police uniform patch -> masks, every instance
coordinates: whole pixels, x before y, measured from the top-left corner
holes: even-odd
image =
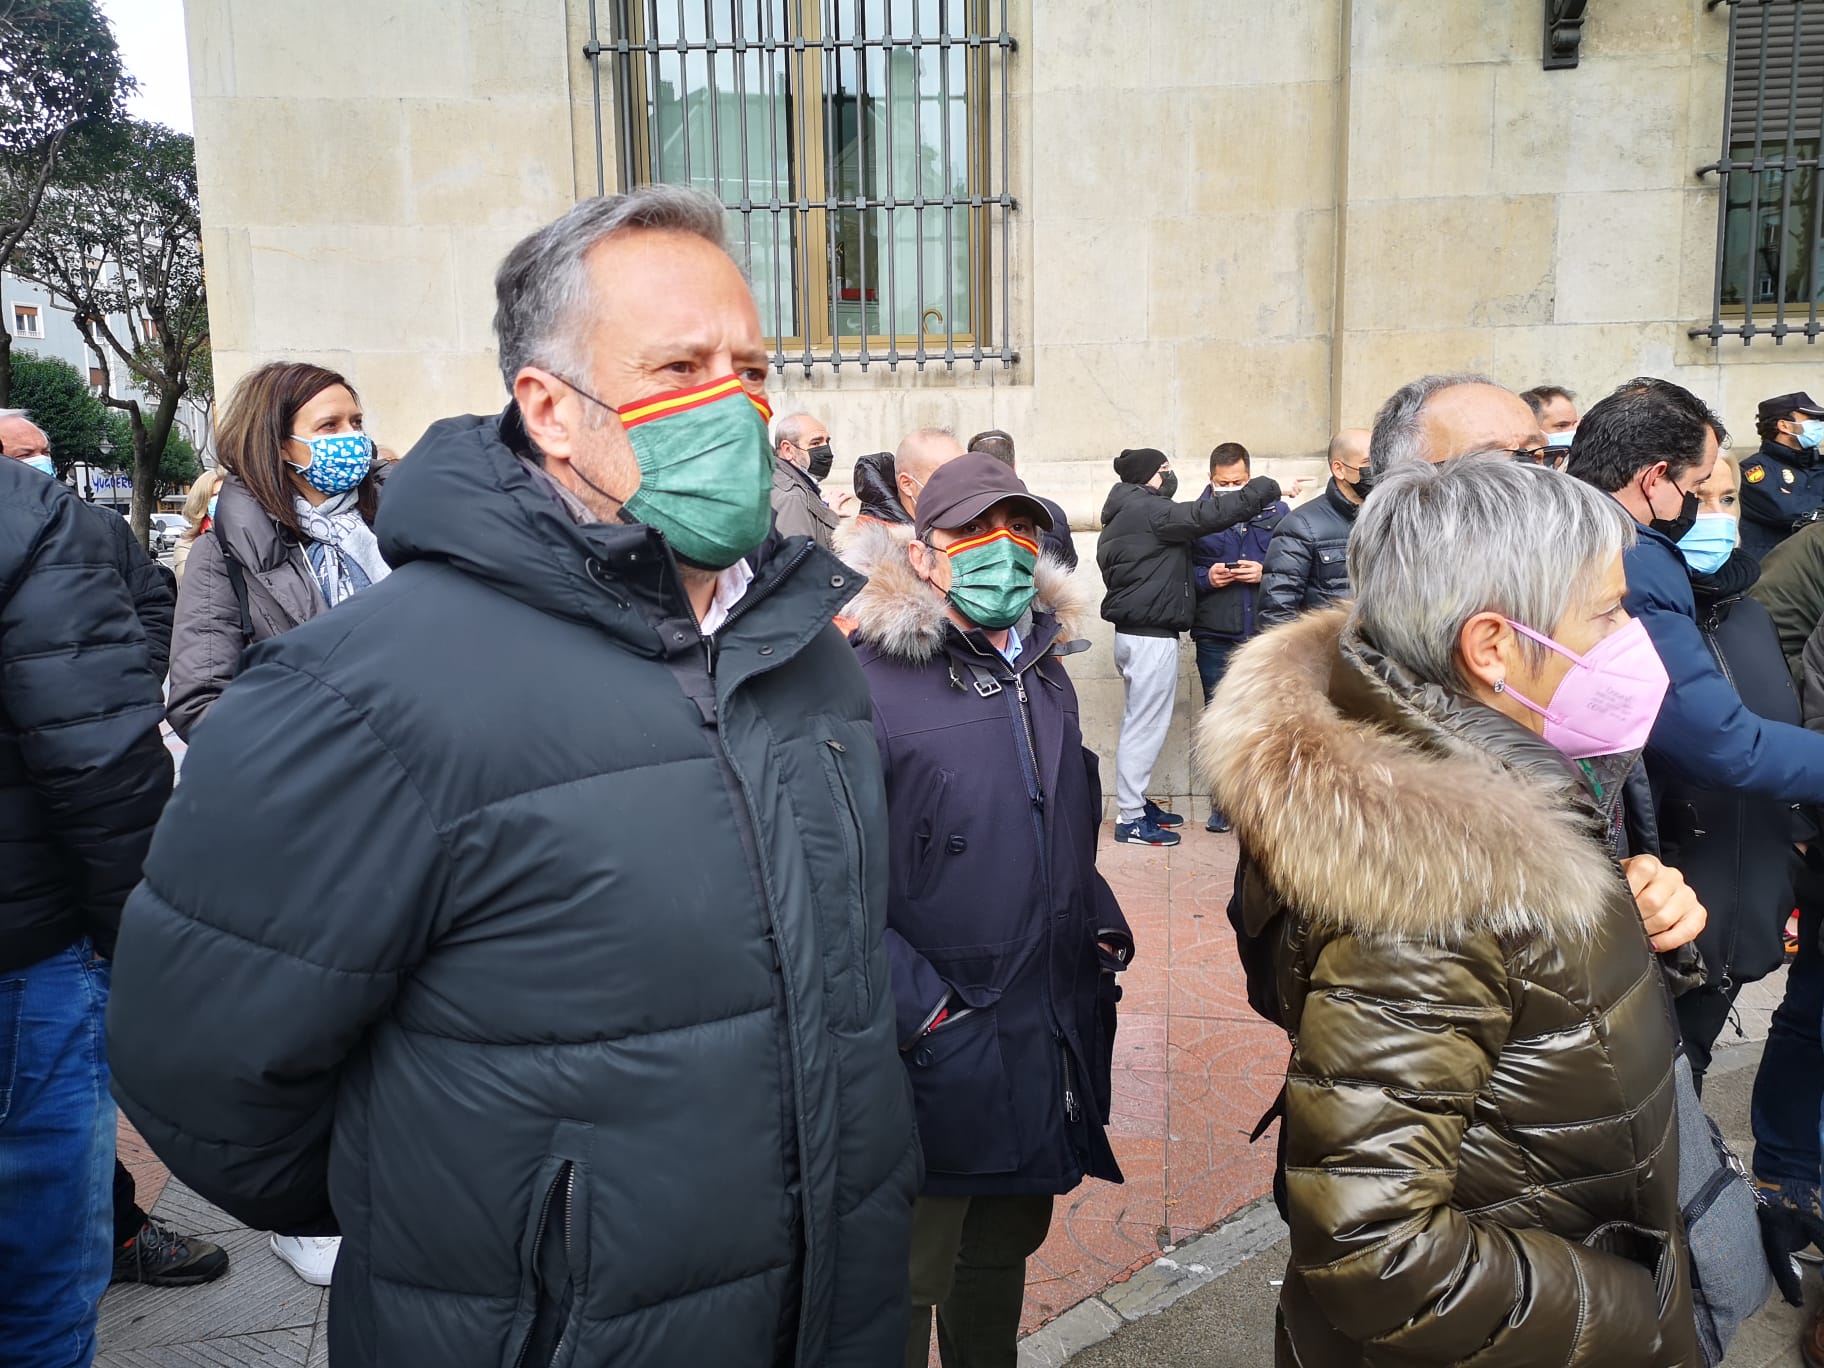
[[[1744,476],[1749,484],[1757,484],[1763,481],[1766,473],[1764,467],[1756,465],[1750,468]]]
[[[1795,472],[1789,468],[1782,468],[1782,477],[1785,484],[1791,486],[1795,481]]]

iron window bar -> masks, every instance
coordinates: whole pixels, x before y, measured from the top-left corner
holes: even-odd
[[[736,250],[760,303],[771,305],[770,357],[774,370],[884,366],[1012,366],[1020,360],[1011,335],[1011,225],[1019,204],[1009,190],[1009,66],[1017,45],[1008,26],[1008,0],[808,0],[688,0],[620,0],[613,0],[605,39],[596,1],[591,0],[585,54],[592,68],[598,194],[606,191],[601,59],[611,56],[621,188],[659,177],[667,133],[661,125],[662,60],[676,76],[677,139],[685,183],[708,181],[726,210],[741,217]],[[856,180],[848,195],[840,183],[839,89],[849,71],[851,62]],[[895,126],[906,112],[895,103],[896,86],[909,80],[912,182],[907,195],[894,156]],[[739,170],[725,163],[721,103],[733,95]],[[952,124],[961,105],[966,172],[960,188],[954,173]],[[709,126],[708,167],[692,166],[691,123]],[[878,56],[885,113],[872,128],[870,56]],[[854,213],[856,273],[848,285],[841,216]],[[884,150],[885,193],[870,193],[866,171]],[[749,139],[771,163],[756,194]],[[767,131],[758,136],[750,122],[750,99],[763,100]],[[942,175],[942,193],[926,193],[931,157]],[[708,72],[694,99],[709,110],[693,109],[692,72]],[[855,295],[857,326],[845,328],[847,295]],[[959,283],[957,238],[966,243],[965,283]],[[756,243],[766,246],[767,266],[756,279]],[[762,89],[754,91],[749,56],[757,56]],[[675,36],[662,36],[661,8],[676,25]],[[885,245],[871,251],[871,229]]]
[[[1722,142],[1718,160],[1695,169],[1698,177],[1717,176],[1718,212],[1710,325],[1688,329],[1692,338],[1707,338],[1714,348],[1725,337],[1740,338],[1744,346],[1761,336],[1771,336],[1777,346],[1793,335],[1814,344],[1824,327],[1819,318],[1819,294],[1824,285],[1824,161],[1819,154],[1824,135],[1824,4],[1814,0],[1706,0],[1707,11],[1730,6]],[[1747,175],[1746,221],[1731,235],[1732,184]],[[1808,172],[1811,185],[1808,210],[1794,219],[1794,182]],[[1763,220],[1764,177],[1779,173],[1778,203]],[[1768,313],[1759,284],[1763,267],[1771,264],[1771,323],[1759,321]],[[1747,111],[1741,80],[1752,63],[1752,118],[1746,131],[1741,122]],[[1801,264],[1805,271],[1804,300],[1792,299],[1790,265]],[[1733,267],[1740,265],[1740,318],[1729,295]],[[1804,322],[1788,319],[1789,307],[1804,304]],[[1805,235],[1793,262],[1795,228]],[[1779,94],[1773,113],[1778,122],[1769,125],[1770,97]],[[1810,143],[1809,155],[1798,154],[1802,143]],[[1739,212],[1743,206],[1739,196],[1732,207]]]

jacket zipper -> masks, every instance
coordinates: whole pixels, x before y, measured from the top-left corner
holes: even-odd
[[[755,591],[743,596],[730,611],[722,624],[713,635],[704,638],[706,665],[712,677],[714,673],[716,647],[724,633],[757,604],[765,600],[780,584],[784,582],[802,561],[808,557],[815,543],[807,541],[785,563],[779,572]]]
[[[1047,1010],[1053,1022],[1054,1040],[1060,1053],[1062,1098],[1067,1119],[1073,1123],[1081,1119],[1081,1109],[1075,1094],[1068,1042],[1058,1025],[1051,992],[1052,893],[1048,853],[1043,824],[1044,797],[1039,779],[1036,749],[1029,713],[1029,699],[1024,683],[1023,672],[1014,672],[1014,690],[1008,702],[1019,724],[1018,736],[1023,743],[1019,750],[1021,764],[1029,792],[1030,810],[1040,862],[1041,882],[1045,897],[1044,917],[1046,950],[1042,982]]]
[[[865,900],[867,885],[866,853],[858,807],[847,775],[840,760],[833,760],[832,764],[856,839],[854,862],[857,878],[857,895],[851,905],[850,922],[851,937],[858,963],[859,983],[857,996],[858,1022],[865,1022],[871,1003],[871,985],[868,976]],[[826,746],[838,756],[846,754],[846,747],[834,738],[826,740]]]
[[[572,1252],[569,1215],[573,1208],[574,1184],[574,1163],[565,1159],[561,1171],[562,1181],[555,1181],[549,1186],[543,1202],[529,1255],[533,1271],[534,1283],[538,1283],[538,1260],[543,1248],[551,1217],[560,1189],[565,1193],[565,1227],[564,1234],[566,1257]],[[533,1342],[537,1336],[539,1305],[535,1302],[533,1309],[533,1318],[521,1349],[515,1361],[515,1368],[524,1368]],[[557,1346],[560,1351],[568,1334],[568,1325]],[[557,1359],[554,1352],[552,1362]]]
[[[1713,603],[1705,620],[1700,626],[1707,646],[1716,662],[1720,671],[1740,698],[1740,693],[1721,648],[1717,634],[1720,629],[1721,619],[1720,609],[1734,599]],[[1721,982],[1716,985],[1717,990],[1726,993],[1732,985],[1731,969],[1735,958],[1741,919],[1739,913],[1731,919],[1728,941],[1724,953],[1725,962],[1721,967]],[[1746,800],[1738,794],[1735,798],[1737,829],[1741,830],[1745,822]],[[1741,869],[1740,865],[1741,851],[1738,839],[1735,854],[1737,874],[1736,887],[1740,885]]]

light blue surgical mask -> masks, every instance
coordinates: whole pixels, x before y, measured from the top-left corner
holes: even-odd
[[[207,517],[212,521],[216,519],[219,495],[212,495],[207,502]]]
[[[48,453],[29,457],[21,458],[21,463],[48,476],[54,477],[55,469],[52,459]]]
[[[1546,447],[1556,449],[1567,449],[1571,447],[1575,438],[1575,429],[1551,433],[1546,436]]]
[[[1824,420],[1812,419],[1801,420],[1797,437],[1801,447],[1808,449],[1817,449],[1824,440]]]
[[[1697,516],[1691,528],[1677,543],[1684,560],[1692,570],[1705,575],[1715,574],[1729,559],[1737,544],[1739,531],[1736,519],[1727,513],[1705,513]]]
[[[336,495],[354,487],[366,477],[372,464],[373,446],[371,438],[361,431],[309,437],[293,433],[293,438],[311,451],[311,463],[302,468],[288,460],[307,482],[322,493]]]

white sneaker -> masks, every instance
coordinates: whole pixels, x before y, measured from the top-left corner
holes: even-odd
[[[273,1253],[290,1266],[304,1282],[328,1288],[331,1284],[335,1265],[341,1242],[341,1237],[292,1237],[273,1234],[270,1238],[270,1246]]]

